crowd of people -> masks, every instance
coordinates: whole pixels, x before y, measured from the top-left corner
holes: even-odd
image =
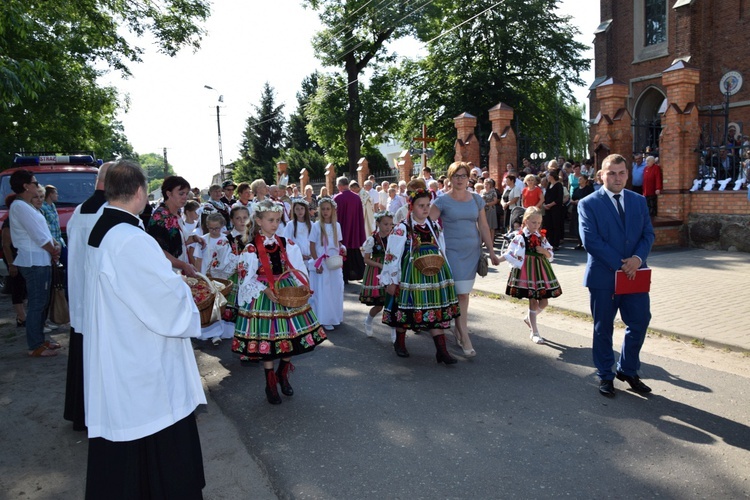
[[[267,401],[275,406],[295,393],[290,381],[293,357],[312,351],[344,322],[345,283],[357,283],[360,302],[368,307],[363,332],[370,338],[377,323],[388,327],[396,356],[408,358],[406,332],[427,333],[434,340],[436,361],[449,366],[458,363],[445,340],[449,332],[466,359],[477,355],[468,327],[470,294],[484,261],[510,266],[505,294],[529,301],[524,320],[533,343],[544,344],[536,321],[550,300],[563,293],[551,264],[564,236],[563,224],[567,217],[579,247],[590,253],[584,283],[591,291],[594,320],[594,359],[603,396],[614,396],[614,378],[626,381],[637,393],[651,391],[638,377],[638,355],[649,319],[647,294],[613,295],[615,270],[622,270],[630,279],[644,266],[654,238],[645,198],[624,188],[629,169],[625,158],[612,154],[595,173],[590,163],[570,164],[560,157],[538,171],[525,161],[522,172],[508,164],[498,189],[486,170],[469,163],[455,162],[437,179],[428,167],[409,181],[377,183],[372,177],[362,184],[338,177],[335,197],[323,190],[316,197],[311,187],[267,185],[263,180],[209,186],[206,202],[182,176],[164,178],[161,203],[154,207],[148,205],[144,172],[131,160],[102,165],[94,194],[75,211],[69,222],[67,250],[54,209],[55,187],[40,188],[30,171],[18,170],[10,178],[15,197],[3,235],[11,278],[23,276],[28,297],[28,311],[14,290],[18,326],[25,324],[30,357],[56,356],[60,345],[45,338],[44,325],[49,298],[51,266],[68,261],[71,337],[64,417],[89,433],[89,472],[86,497],[97,498],[113,488],[140,497],[170,491],[182,498],[199,498],[204,482],[194,409],[205,401],[190,340],[201,339],[218,347],[227,338],[240,363],[262,363],[264,370],[264,390]],[[203,326],[187,280],[205,275],[233,284],[221,319]],[[618,309],[628,327],[618,367],[613,371],[612,325]],[[497,237],[508,240],[501,253],[495,251]]]

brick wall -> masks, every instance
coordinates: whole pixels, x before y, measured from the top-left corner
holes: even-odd
[[[690,214],[712,214],[735,215],[750,215],[750,202],[747,198],[747,191],[743,190],[739,191],[725,191],[693,192],[689,194]]]
[[[701,70],[701,85],[697,91],[696,102],[699,107],[722,104],[725,100],[719,89],[719,81],[724,73],[734,70],[739,71],[746,81],[741,90],[731,98],[731,102],[750,101],[750,61],[746,49],[750,44],[750,3],[746,0],[702,0],[676,10],[672,8],[675,0],[668,0],[668,52],[666,56],[633,64],[633,10],[634,2],[630,0],[600,0],[601,21],[614,19],[608,32],[597,35],[595,43],[595,75],[611,77],[628,84],[631,90],[627,106],[632,115],[634,105],[643,91],[652,85],[664,91],[660,79],[661,72],[672,65],[676,58],[691,55],[689,64]],[[750,134],[750,106],[730,108],[730,121],[744,122],[744,133]],[[594,118],[601,109],[593,91],[590,96],[590,118]],[[645,81],[631,81],[650,75],[657,75]]]

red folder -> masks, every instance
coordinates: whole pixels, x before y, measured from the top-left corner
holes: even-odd
[[[625,273],[620,270],[616,271],[615,282],[615,294],[622,295],[622,294],[647,293],[650,291],[651,277],[651,268],[643,268],[637,270],[634,280],[629,279]]]

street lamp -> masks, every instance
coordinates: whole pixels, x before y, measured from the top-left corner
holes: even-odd
[[[223,103],[223,96],[217,90],[212,87],[208,85],[204,85],[204,88],[215,91],[219,95],[216,107],[217,126],[218,134],[219,157],[220,159],[220,180],[223,182],[225,178],[224,169],[223,157],[222,144],[221,129],[220,124],[220,103]]]

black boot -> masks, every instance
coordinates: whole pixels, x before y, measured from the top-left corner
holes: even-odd
[[[272,368],[270,369],[265,369],[266,382],[266,386],[265,390],[268,402],[275,405],[283,402],[278,393],[278,382],[276,374]]]
[[[289,361],[281,360],[278,368],[276,374],[278,380],[281,387],[281,392],[287,396],[291,396],[295,393],[288,379],[290,372],[294,371],[294,365]]]
[[[397,329],[396,334],[396,340],[393,345],[397,356],[405,358],[411,356],[405,346],[405,337],[406,331],[400,332]]]
[[[436,359],[438,363],[445,363],[446,365],[453,364],[457,363],[457,360],[451,356],[448,352],[446,347],[446,343],[444,334],[439,334],[441,335],[434,336],[433,340],[436,346]]]

